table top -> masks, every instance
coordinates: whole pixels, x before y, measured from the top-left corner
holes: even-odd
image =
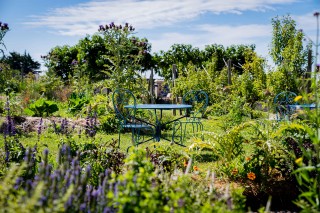
[[[123,107],[128,108],[133,108],[135,107],[137,109],[155,109],[164,110],[179,109],[183,109],[192,108],[192,105],[182,104],[139,104],[135,105],[127,105]]]
[[[304,109],[309,108],[307,109],[312,109],[316,108],[316,105],[317,104],[296,104],[294,105],[288,105],[290,108],[295,109]],[[317,106],[319,108],[320,106]]]

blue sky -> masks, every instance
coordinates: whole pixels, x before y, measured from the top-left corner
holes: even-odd
[[[190,44],[201,49],[210,44],[221,44],[225,46],[244,44],[255,44],[258,54],[263,57],[268,58],[268,52],[271,41],[272,31],[271,19],[278,16],[290,15],[297,23],[297,28],[302,29],[314,42],[316,38],[316,19],[312,14],[320,9],[320,0],[178,0],[53,0],[0,0],[0,21],[4,22],[9,24],[10,30],[4,38],[7,49],[6,53],[13,51],[21,53],[27,52],[36,60],[42,63],[40,55],[46,55],[54,46],[73,45],[88,34],[91,35],[96,32],[100,24],[108,24],[113,21],[117,24],[123,24],[127,22],[134,26],[138,37],[146,37],[152,45],[152,52],[157,52],[161,50],[168,50],[172,44]]]

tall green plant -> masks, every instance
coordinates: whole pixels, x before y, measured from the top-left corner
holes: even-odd
[[[146,67],[142,65],[143,59],[148,56],[152,45],[149,44],[147,39],[140,39],[132,35],[135,29],[127,23],[124,26],[120,25],[115,25],[113,22],[105,26],[101,25],[99,29],[104,41],[104,45],[107,51],[105,55],[102,56],[106,62],[104,66],[105,68],[104,72],[106,76],[110,79],[111,88],[122,87],[129,88],[133,88],[140,81],[138,81],[141,77],[139,76],[138,71],[142,71]]]
[[[299,199],[294,202],[302,209],[302,212],[319,212],[320,210],[320,146],[318,135],[318,128],[313,126],[317,116],[317,113],[311,113],[313,112],[307,114],[307,118],[310,119],[311,123],[292,124],[285,130],[291,132],[292,134],[291,138],[293,139],[294,145],[295,156],[296,158],[295,162],[298,167],[293,173],[295,175],[301,191]]]
[[[9,30],[9,28],[7,23],[2,23],[0,20],[0,46],[3,46],[1,47],[6,48],[5,43],[4,45],[3,39],[6,34]],[[3,49],[0,48],[0,52],[4,57],[4,53]]]
[[[273,60],[278,67],[277,71],[281,73],[281,75],[273,76],[277,78],[282,78],[278,85],[274,85],[279,87],[279,91],[274,91],[277,93],[284,90],[287,90],[295,92],[297,91],[297,86],[295,82],[295,78],[301,77],[306,71],[307,57],[307,49],[304,48],[303,41],[303,33],[296,29],[296,23],[289,15],[282,17],[276,17],[272,19],[273,33],[272,41],[271,45],[270,54]]]

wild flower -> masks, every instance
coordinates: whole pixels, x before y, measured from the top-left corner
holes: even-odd
[[[255,173],[251,172],[250,171],[247,175],[247,178],[251,180],[255,180],[256,178],[256,177]]]
[[[188,163],[186,160],[184,160],[183,165],[185,167],[187,167]]]
[[[55,133],[58,134],[59,133],[59,129],[58,131],[56,123],[53,119],[51,122],[52,122],[52,125]]]
[[[199,171],[199,168],[197,166],[193,166],[193,170],[195,171]]]
[[[300,96],[296,96],[294,99],[294,102],[297,102],[302,99],[302,96],[298,95]]]
[[[67,134],[68,132],[68,121],[65,117],[63,120],[62,118],[61,125],[61,133],[63,134]]]
[[[72,59],[71,65],[77,65],[78,63],[78,61],[74,59],[73,61]]]
[[[90,105],[89,106],[87,112],[86,123],[85,127],[85,131],[86,135],[90,137],[94,137],[96,135],[97,123],[97,114],[95,111],[92,115],[92,109]]]
[[[295,163],[299,165],[300,164],[302,163],[303,159],[302,157],[301,157],[297,159],[296,158]]]
[[[236,168],[234,168],[231,172],[232,175],[237,175],[238,173],[238,169]]]
[[[7,111],[6,120],[6,127],[7,127],[5,132],[4,134],[5,139],[7,135],[12,136],[14,136],[16,133],[14,122],[12,118],[11,119],[10,110],[10,102],[8,96],[7,99],[5,109]]]
[[[42,129],[43,119],[42,116],[39,122],[37,131],[38,135],[38,142],[40,140],[40,136],[42,132]]]
[[[9,27],[7,23],[4,23],[0,22],[0,30],[3,31],[8,31],[9,29]]]

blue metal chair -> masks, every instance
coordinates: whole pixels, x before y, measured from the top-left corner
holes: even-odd
[[[201,121],[208,105],[208,97],[207,93],[201,90],[191,90],[183,96],[182,101],[183,104],[193,105],[191,109],[187,109],[184,116],[187,117],[183,120],[179,120],[174,122],[172,140],[176,142],[180,142],[182,144],[184,140],[186,135],[187,125],[191,124],[193,133],[201,131],[203,131],[203,125]],[[203,137],[202,135],[202,139],[203,141]]]
[[[283,120],[289,120],[291,115],[294,113],[294,110],[289,107],[289,105],[293,105],[297,103],[293,100],[295,99],[297,95],[293,92],[289,91],[283,91],[276,95],[273,102],[275,111],[276,113],[276,118],[278,121]]]
[[[118,144],[120,147],[120,135],[122,130],[127,129],[131,129],[132,135],[132,139],[133,145],[137,146],[142,143],[149,141],[153,139],[153,137],[147,140],[144,140],[144,135],[141,136],[142,131],[152,131],[152,137],[154,134],[154,129],[152,126],[142,122],[141,120],[137,120],[136,117],[136,108],[126,108],[123,106],[130,105],[136,106],[136,99],[132,92],[126,89],[117,89],[113,92],[112,96],[112,100],[115,112],[117,117],[119,121],[118,134],[119,134],[118,139],[119,140]]]

